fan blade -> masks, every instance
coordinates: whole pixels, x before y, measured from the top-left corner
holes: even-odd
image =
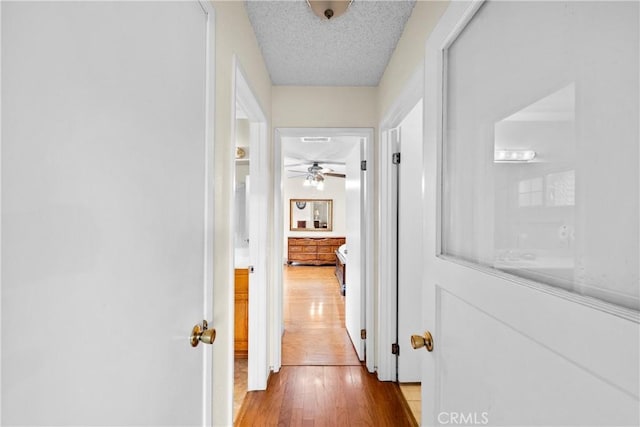
[[[335,173],[327,172],[329,173],[323,173],[323,175],[328,176],[342,178],[346,178],[346,176],[345,174]]]
[[[303,162],[305,163],[288,164],[284,165],[284,168],[301,167],[301,166],[308,167],[312,165],[312,163],[308,162]]]

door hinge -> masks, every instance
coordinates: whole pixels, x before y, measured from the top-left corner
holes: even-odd
[[[399,355],[400,349],[398,344],[397,343],[393,343],[392,346],[392,354],[397,355]]]
[[[400,164],[401,158],[401,153],[399,152],[395,153],[393,153],[392,158],[392,163],[395,164]]]
[[[367,336],[366,329],[361,329],[360,334],[362,340],[366,340]]]
[[[367,162],[366,160],[362,160],[360,165],[361,171],[366,171],[367,169]]]

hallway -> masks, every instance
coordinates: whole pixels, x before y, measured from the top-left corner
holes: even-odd
[[[343,365],[352,365],[359,366],[360,364],[344,325],[344,297],[340,295],[337,281],[334,272],[334,267],[295,266],[284,268],[284,298],[283,305],[285,329],[283,337],[283,366],[302,365],[318,365],[322,366]]]
[[[271,425],[292,425],[326,426],[347,425],[406,426],[417,425],[413,419],[397,385],[389,382],[379,382],[374,374],[370,374],[358,360],[344,326],[344,303],[332,267],[311,267],[297,266],[284,268],[284,308],[285,330],[283,338],[283,366],[280,372],[270,375],[267,391],[248,392],[237,418],[236,426]]]

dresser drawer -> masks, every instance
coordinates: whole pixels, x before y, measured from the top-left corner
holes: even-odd
[[[296,254],[292,254],[289,258],[289,261],[312,261],[317,259],[317,254],[313,253],[312,254],[298,253],[294,253]]]
[[[335,253],[319,253],[318,256],[318,260],[325,261],[330,262],[328,263],[334,264],[336,260],[336,256]]]
[[[334,253],[335,249],[334,246],[320,246],[320,244],[317,248],[318,255],[319,254]]]

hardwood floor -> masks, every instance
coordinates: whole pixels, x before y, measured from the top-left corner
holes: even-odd
[[[421,383],[405,383],[403,384],[399,384],[400,389],[413,415],[416,420],[421,420]]]
[[[244,359],[236,358],[234,362],[234,393],[233,416],[234,421],[236,420],[243,401],[246,395],[248,387],[247,388],[248,377],[247,379],[248,371],[248,360]]]
[[[295,266],[285,267],[284,282],[284,310],[285,332],[283,338],[283,366],[279,373],[271,373],[266,391],[249,392],[245,397],[235,422],[235,426],[345,426],[358,425],[381,426],[417,426],[396,383],[378,381],[375,374],[370,374],[358,359],[344,326],[344,299],[339,292],[339,286],[331,267],[315,267]]]
[[[282,366],[299,365],[317,365],[321,366],[338,365],[361,365],[344,325],[344,297],[340,294],[338,282],[334,274],[334,267],[317,267],[296,266],[285,268],[283,292],[284,296],[283,312],[285,331],[282,340],[283,347]]]
[[[395,383],[379,382],[374,374],[369,374],[363,366],[289,366],[282,368],[279,373],[271,375],[266,392],[249,392],[245,398],[235,426],[353,426],[357,425],[378,426],[412,426],[416,425],[399,393],[398,387]]]

